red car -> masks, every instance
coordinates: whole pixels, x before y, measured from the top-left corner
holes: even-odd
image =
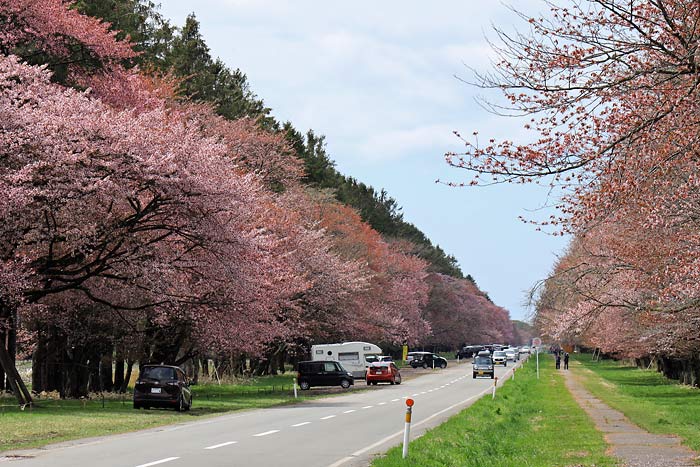
[[[370,364],[366,374],[366,379],[367,385],[375,385],[379,382],[387,382],[391,384],[401,384],[401,376],[398,367],[392,362],[374,362]]]

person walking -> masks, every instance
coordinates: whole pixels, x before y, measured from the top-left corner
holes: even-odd
[[[570,353],[566,352],[564,354],[564,369],[567,370],[568,370],[569,358],[569,354]]]
[[[556,369],[560,369],[561,362],[561,358],[560,353],[557,352],[555,358]]]

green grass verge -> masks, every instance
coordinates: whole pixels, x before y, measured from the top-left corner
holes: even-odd
[[[199,417],[205,417],[236,410],[267,407],[296,402],[315,397],[324,396],[337,391],[324,389],[299,392],[299,399],[293,398],[292,374],[284,376],[275,376],[255,378],[240,384],[228,384],[224,385],[210,384],[193,386],[194,399],[192,411],[185,413],[178,413],[172,410],[134,410],[132,404],[132,393],[121,395],[109,395],[103,402],[102,398],[86,400],[62,400],[36,399],[37,407],[20,411],[14,398],[0,396],[0,452],[10,449],[30,448],[67,440],[120,433],[170,424],[195,420]]]
[[[622,412],[634,423],[652,433],[677,435],[686,440],[684,444],[696,451],[700,451],[700,389],[679,384],[675,381],[668,379],[654,370],[639,369],[627,363],[608,360],[592,362],[589,353],[575,356],[576,364],[569,366],[582,376],[584,385],[590,392],[610,406]],[[585,371],[578,371],[582,366]]]
[[[592,422],[574,400],[566,388],[562,376],[551,369],[540,365],[540,379],[536,380],[535,361],[532,357],[517,374],[516,379],[507,381],[505,385],[498,389],[495,401],[489,394],[468,408],[411,443],[408,459],[401,459],[402,447],[398,446],[390,450],[385,457],[375,459],[372,467],[426,467],[456,467],[553,467],[616,466],[615,460],[605,455],[606,444],[601,433],[596,430]]]

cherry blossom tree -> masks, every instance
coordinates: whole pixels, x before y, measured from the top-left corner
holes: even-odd
[[[559,213],[539,223],[554,226],[575,236],[575,249],[553,275],[541,309],[554,335],[586,329],[592,342],[645,342],[627,347],[639,356],[653,348],[669,353],[698,351],[698,344],[685,341],[689,325],[697,333],[698,303],[698,205],[698,126],[694,117],[698,111],[698,4],[687,0],[577,1],[549,5],[549,13],[535,18],[521,15],[531,33],[525,34],[497,31],[498,68],[493,73],[476,75],[479,85],[502,89],[507,103],[493,105],[493,111],[523,116],[528,120],[524,127],[534,135],[530,143],[465,138],[466,152],[446,155],[449,163],[476,176],[462,184],[510,182],[550,184],[557,192]],[[659,340],[660,335],[673,331],[674,337]],[[549,313],[556,308],[561,315]]]

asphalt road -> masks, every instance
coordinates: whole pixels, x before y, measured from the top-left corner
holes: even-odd
[[[371,458],[402,442],[403,435],[406,397],[414,399],[411,439],[442,422],[483,395],[492,393],[493,380],[484,378],[472,379],[471,363],[451,364],[447,369],[426,371],[425,375],[408,380],[399,385],[359,392],[350,390],[347,394],[309,401],[296,405],[241,412],[195,422],[84,441],[74,442],[24,453],[34,457],[10,461],[8,467],[40,466],[63,467],[100,466],[139,467],[226,466],[345,467],[369,465]],[[512,362],[507,368],[497,367],[496,374],[502,380],[512,375]]]

